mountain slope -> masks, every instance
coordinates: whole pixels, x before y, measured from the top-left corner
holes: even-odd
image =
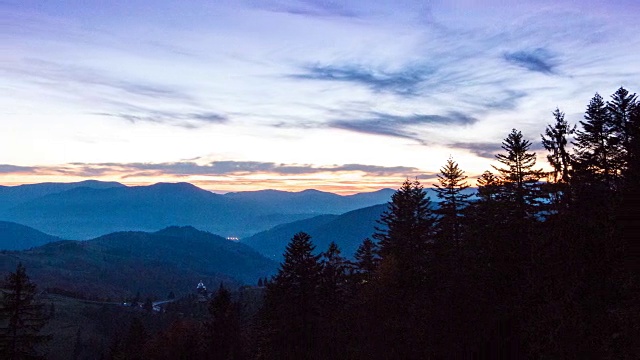
[[[281,225],[272,229],[259,233],[241,241],[252,247],[268,258],[280,261],[286,246],[295,233],[303,231],[311,235],[313,242],[316,246],[316,252],[321,252],[326,250],[331,241],[335,241],[341,249],[344,256],[352,257],[360,243],[367,237],[371,237],[377,225],[377,221],[386,208],[388,204],[380,204],[348,212],[338,216],[321,216],[301,221]]]
[[[344,196],[311,189],[299,192],[291,192],[272,190],[268,190],[228,193],[223,195],[224,197],[246,205],[256,206],[277,213],[282,213],[339,214],[380,203],[387,203],[395,190],[389,189],[382,189],[377,191]]]
[[[174,225],[189,225],[224,236],[246,237],[280,224],[308,218],[325,213],[339,214],[365,205],[388,201],[389,190],[372,193],[344,196],[312,190],[293,193],[278,191],[265,191],[219,195],[187,183],[160,183],[151,186],[76,187],[66,190],[23,201],[4,211],[0,210],[0,219],[20,223],[66,239],[87,239],[111,232],[132,230],[151,231]]]
[[[241,239],[241,242],[250,246],[268,258],[279,261],[284,251],[285,246],[295,233],[302,231],[310,233],[322,226],[327,224],[339,217],[339,215],[322,215],[294,222],[280,225],[268,230],[259,233],[245,239]]]
[[[94,296],[118,298],[132,295],[139,291],[143,294],[164,297],[170,291],[183,294],[191,292],[199,280],[203,280],[207,286],[217,286],[221,280],[231,284],[248,283],[253,284],[258,278],[271,275],[277,270],[277,264],[265,258],[249,247],[191,227],[171,227],[154,233],[138,232],[118,232],[87,241],[59,241],[29,250],[16,252],[4,251],[0,253],[0,272],[14,271],[17,262],[22,262],[26,267],[31,278],[43,288],[58,288]]]
[[[23,250],[42,245],[48,243],[63,240],[58,237],[46,234],[30,227],[11,222],[0,221],[0,250]]]
[[[101,189],[119,187],[125,187],[125,185],[115,182],[106,182],[94,180],[84,180],[86,181],[67,183],[45,183],[29,184],[13,186],[0,186],[0,210],[8,209],[22,203],[30,201],[44,196],[69,190],[80,187],[84,187],[96,189]]]

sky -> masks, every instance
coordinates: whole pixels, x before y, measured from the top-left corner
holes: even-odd
[[[116,181],[131,185],[185,181],[216,192],[274,189],[294,191],[311,188],[344,194],[399,187],[405,178],[416,178],[428,186],[450,156],[459,164],[475,187],[475,177],[492,167],[502,141],[514,127],[532,142],[540,166],[547,166],[539,139],[557,106],[572,124],[581,120],[589,100],[598,92],[606,99],[621,85],[632,92],[640,92],[640,3],[636,0],[523,0],[519,1],[309,0],[135,0],[123,1],[81,0],[0,0],[0,184],[9,185],[50,181],[68,182],[89,179]]]

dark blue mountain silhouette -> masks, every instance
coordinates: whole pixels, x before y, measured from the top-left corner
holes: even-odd
[[[87,182],[61,186],[50,184],[45,188],[30,184],[27,188],[19,187],[3,187],[4,208],[0,208],[0,220],[12,221],[39,229],[47,233],[69,239],[87,239],[111,232],[133,230],[152,231],[173,225],[191,226],[225,236],[246,237],[277,225],[323,214],[339,214],[362,207],[387,202],[393,191],[388,189],[375,192],[345,196],[313,190],[298,192],[271,191],[273,190],[219,195],[187,183],[161,183],[148,186],[125,186],[115,183]],[[24,189],[33,189],[37,196]]]
[[[42,288],[57,288],[92,296],[119,298],[139,292],[162,297],[172,291],[183,294],[193,291],[198,281],[203,280],[209,287],[217,287],[221,280],[234,287],[243,283],[254,284],[260,278],[274,274],[278,264],[267,259],[247,245],[227,240],[219,236],[190,227],[170,227],[156,232],[117,232],[86,241],[58,241],[28,250],[0,252],[0,274],[14,270],[18,262],[22,262],[29,270],[29,276]]]
[[[0,250],[23,250],[53,242],[62,240],[61,238],[46,234],[30,227],[15,223],[12,222],[0,221]]]

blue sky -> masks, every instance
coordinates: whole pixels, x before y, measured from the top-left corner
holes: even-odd
[[[0,183],[11,184],[92,178],[142,184],[164,181],[187,181],[215,191],[270,189],[294,190],[313,188],[345,193],[399,186],[405,177],[418,177],[428,184],[450,155],[472,178],[490,167],[504,137],[516,127],[539,149],[539,137],[558,106],[572,123],[579,121],[590,98],[598,91],[606,98],[621,85],[636,93],[640,84],[640,26],[637,20],[640,10],[638,1],[481,1],[348,1],[287,0],[215,1],[134,0],[125,2],[0,0],[0,116]],[[546,165],[541,151],[538,164]]]

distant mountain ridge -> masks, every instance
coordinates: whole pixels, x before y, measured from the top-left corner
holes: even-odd
[[[27,184],[14,186],[4,186],[0,185],[0,210],[9,208],[21,203],[36,199],[40,197],[80,187],[85,187],[97,189],[116,187],[126,187],[122,184],[117,182],[107,182],[95,180],[84,180],[86,181],[67,183],[54,183],[50,182],[46,183]]]
[[[312,189],[309,189],[298,192],[290,192],[274,190],[268,190],[245,192],[235,192],[224,194],[225,197],[237,201],[264,205],[274,210],[284,210],[293,206],[296,212],[305,213],[320,213],[339,214],[356,209],[387,202],[395,191],[391,189],[383,189],[372,192],[360,193],[344,196]]]
[[[85,181],[77,183],[63,184],[49,183],[0,188],[0,220],[10,221],[33,227],[50,234],[68,239],[87,239],[111,232],[132,230],[153,231],[172,225],[189,225],[218,234],[243,238],[278,225],[323,214],[339,214],[363,207],[387,202],[394,190],[384,189],[379,191],[345,196],[313,190],[290,192],[271,190],[216,194],[188,183],[162,183],[146,186],[128,186],[111,182]]]
[[[0,252],[0,274],[15,270],[17,262],[22,262],[28,270],[30,277],[42,288],[58,288],[93,296],[117,298],[134,294],[139,291],[143,294],[163,297],[170,291],[183,294],[192,292],[198,281],[203,280],[207,286],[217,286],[221,281],[234,286],[244,283],[253,284],[260,278],[274,274],[278,264],[267,259],[247,245],[227,240],[219,236],[190,227],[170,227],[156,232],[117,232],[86,241],[58,241],[28,250]]]
[[[365,238],[372,236],[376,226],[381,226],[376,222],[387,208],[387,204],[380,204],[348,212],[341,215],[325,215],[281,225],[241,240],[245,244],[249,245],[268,258],[280,262],[287,244],[293,235],[301,231],[309,233],[316,248],[316,254],[325,251],[333,240],[340,247],[343,256],[352,257],[359,246]]]
[[[62,240],[61,238],[46,234],[30,227],[11,222],[0,221],[0,250],[23,250],[53,242]]]

